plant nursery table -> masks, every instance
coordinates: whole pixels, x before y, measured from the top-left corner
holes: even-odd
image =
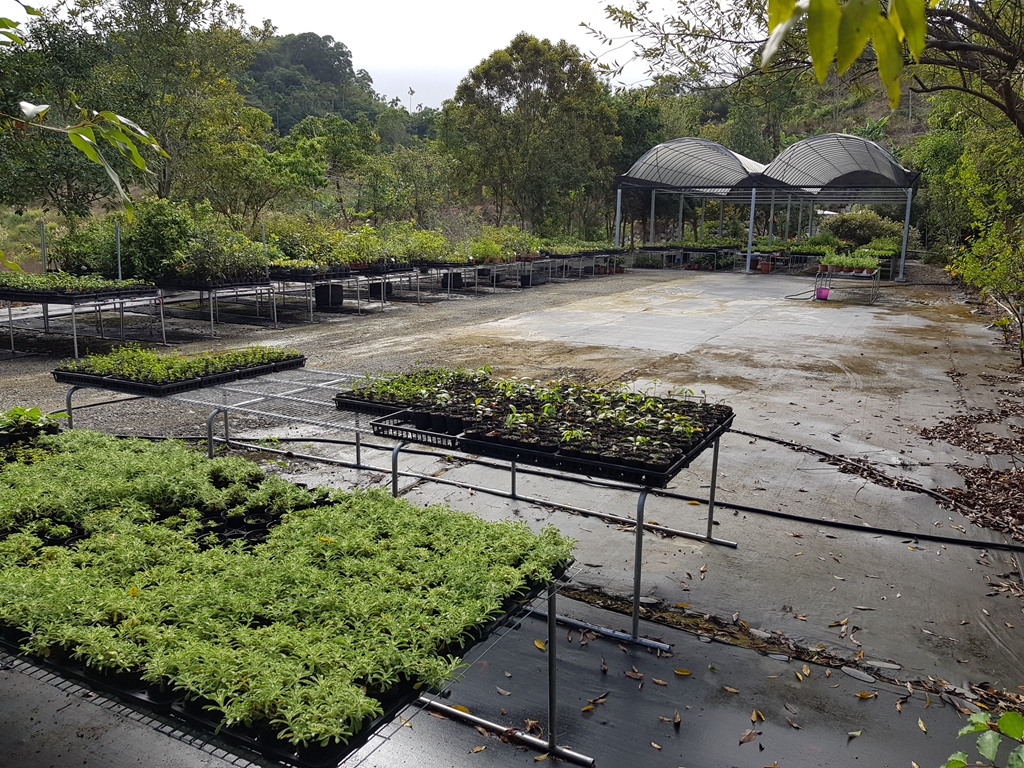
[[[652,489],[665,487],[683,469],[687,467],[710,447],[713,453],[709,497],[707,530],[705,534],[673,531],[676,535],[730,547],[737,547],[735,542],[713,537],[714,514],[720,443],[721,436],[731,428],[735,415],[731,413],[703,436],[694,447],[665,470],[660,471],[560,456],[558,452],[553,453],[527,450],[465,438],[460,435],[442,434],[414,428],[410,411],[400,411],[373,419],[371,425],[375,435],[399,440],[392,453],[392,493],[398,495],[398,462],[401,449],[410,442],[456,450],[471,455],[485,456],[509,462],[512,498],[526,500],[515,491],[518,464],[530,464],[559,470],[565,474],[618,481],[635,487],[639,494],[634,525],[635,530],[634,577],[632,603],[632,634],[626,640],[650,646],[651,641],[644,641],[639,636],[640,601],[645,503]],[[354,406],[354,402],[338,398],[338,408]],[[599,627],[587,627],[603,634],[621,635]]]
[[[73,293],[53,291],[43,291],[12,289],[0,289],[0,301],[8,301],[8,325],[11,354],[15,354],[13,302],[36,303],[42,306],[44,333],[49,333],[49,304],[69,306],[72,323],[72,332],[75,358],[79,358],[78,345],[77,313],[83,308],[91,307],[97,312],[100,336],[104,336],[102,320],[102,306],[112,305],[120,310],[121,330],[121,338],[124,339],[124,312],[126,304],[147,303],[158,307],[161,329],[161,343],[166,344],[166,331],[164,319],[164,299],[162,291],[155,287],[130,286],[122,288],[90,292]]]
[[[816,296],[819,288],[828,291],[848,288],[863,287],[868,288],[868,305],[873,304],[877,299],[880,292],[880,269],[875,269],[871,275],[842,272],[818,272],[815,277],[815,290]]]

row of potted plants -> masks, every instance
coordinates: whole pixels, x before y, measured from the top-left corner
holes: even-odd
[[[489,523],[442,506],[423,508],[381,492],[309,491],[266,476],[255,465],[238,458],[207,460],[179,444],[119,439],[74,429],[56,436],[45,436],[10,454],[0,470],[0,620],[7,641],[71,669],[84,664],[85,672],[124,690],[144,689],[152,702],[185,696],[184,710],[201,713],[225,729],[281,755],[294,755],[293,745],[327,745],[357,739],[397,692],[441,683],[459,666],[457,656],[512,599],[532,585],[547,584],[570,557],[572,543],[550,526],[537,535],[516,521]],[[264,543],[204,546],[206,521],[224,511],[246,513],[254,507],[271,508],[276,522]],[[46,543],[59,526],[78,533],[59,546]]]
[[[432,368],[370,376],[337,397],[338,407],[359,407],[363,404],[380,410],[407,408],[417,430],[461,435],[461,447],[471,453],[501,445],[530,455],[547,454],[555,463],[563,459],[606,465],[621,465],[664,475],[703,449],[709,436],[732,419],[732,408],[689,399],[664,398],[633,391],[621,384],[597,384],[560,380],[544,383],[526,379],[492,379],[488,368],[470,371],[460,369]]]
[[[856,251],[854,255],[829,255],[820,259],[819,272],[842,272],[866,275],[871,275],[878,269],[879,261],[876,256],[863,254]]]
[[[148,387],[146,394],[170,394],[186,388],[196,388],[303,366],[305,362],[305,356],[299,350],[256,346],[240,349],[187,355],[179,353],[163,354],[130,343],[105,354],[89,354],[85,358],[64,360],[52,374],[58,383],[99,386],[103,388],[130,391],[139,386]]]

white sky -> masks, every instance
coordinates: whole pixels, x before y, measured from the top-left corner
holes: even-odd
[[[367,70],[373,78],[375,90],[390,97],[399,96],[405,106],[409,105],[408,89],[413,88],[412,106],[439,107],[443,100],[451,97],[460,79],[495,50],[505,47],[521,31],[554,41],[565,39],[587,53],[598,48],[597,41],[579,25],[584,21],[610,34],[616,31],[605,18],[603,10],[610,0],[513,0],[499,3],[476,0],[394,0],[325,2],[321,0],[235,0],[245,11],[250,24],[269,18],[282,34],[313,32],[340,40],[352,51],[354,68]],[[632,83],[643,78],[643,66],[633,66],[625,78]],[[626,59],[626,52],[618,52],[609,58]]]

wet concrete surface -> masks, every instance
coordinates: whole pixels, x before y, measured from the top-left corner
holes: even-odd
[[[774,437],[871,462],[880,470],[933,489],[961,484],[949,464],[1000,461],[920,437],[920,430],[971,407],[992,409],[1001,385],[987,384],[978,374],[1011,374],[1015,360],[992,343],[993,334],[955,292],[909,286],[885,287],[877,304],[795,301],[784,298],[807,288],[810,279],[781,276],[647,273],[612,284],[545,288],[448,307],[406,307],[380,316],[278,332],[255,330],[252,340],[299,346],[310,354],[311,365],[332,370],[381,370],[420,361],[492,366],[503,375],[549,376],[564,372],[628,381],[641,388],[685,387],[736,408],[735,428],[756,436],[729,434],[722,441],[718,499],[827,519],[991,542],[999,538],[921,495],[878,485],[760,437]],[[1004,594],[990,597],[990,581],[1018,568],[1006,553],[886,537],[718,509],[716,535],[739,543],[735,550],[682,538],[645,537],[643,595],[664,604],[687,603],[693,611],[731,618],[736,613],[754,629],[781,632],[801,646],[826,648],[851,660],[860,648],[866,660],[894,662],[900,680],[939,677],[958,685],[985,680],[1011,690],[1024,683],[1021,601]],[[653,725],[661,751],[644,746],[628,705],[597,729],[567,732],[567,743],[584,752],[588,743],[617,755],[642,755],[642,762],[606,761],[598,764],[744,765],[841,765],[936,764],[954,749],[955,715],[949,707],[925,736],[907,709],[898,717],[890,699],[859,700],[844,686],[803,699],[799,732],[774,713],[807,686],[766,678],[775,662],[746,649],[699,644],[737,661],[753,695],[721,695],[718,676],[689,679],[707,711],[687,714],[679,735]],[[550,522],[579,540],[577,584],[621,596],[632,591],[633,533],[583,515],[434,484],[403,481],[407,496],[420,503],[444,502],[491,519],[517,517],[536,527]],[[413,729],[398,727],[388,742],[400,745],[382,765],[460,765],[533,759],[493,740],[481,754],[467,752],[484,741],[471,729],[417,715]],[[198,434],[206,414],[199,409],[142,401],[83,412],[78,424],[116,432]],[[635,512],[636,493],[519,474],[519,493],[627,517]],[[427,457],[402,457],[402,468],[507,490],[508,472]],[[270,466],[295,479],[345,486],[388,483],[386,474],[318,466],[290,459]],[[707,506],[651,497],[646,519],[693,532],[706,528]],[[53,359],[18,359],[17,397],[38,394],[43,404],[61,405],[60,389],[44,379]],[[710,455],[705,455],[673,481],[672,490],[703,499],[710,481]],[[754,744],[735,745],[754,706],[765,713],[773,729],[763,755]],[[237,435],[296,434],[294,430],[240,421]],[[878,706],[877,721],[846,745],[857,714]],[[484,707],[492,681],[486,674],[465,700]],[[567,689],[589,680],[571,661],[562,678]],[[844,619],[856,627],[858,645],[827,624]],[[650,634],[672,634],[678,646],[697,644],[693,636],[650,626]],[[363,459],[385,468],[390,459],[384,451],[367,453]],[[682,666],[723,668],[720,655]],[[347,450],[314,445],[307,450],[344,458]],[[935,749],[916,756],[920,738]],[[419,764],[408,754],[436,756]],[[475,667],[459,685],[473,685]],[[842,689],[850,700],[827,698]]]

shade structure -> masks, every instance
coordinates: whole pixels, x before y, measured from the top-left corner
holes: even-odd
[[[616,178],[616,187],[622,189],[643,189],[672,192],[683,192],[692,196],[725,197],[735,188],[750,188],[750,178],[764,172],[764,165],[708,140],[691,137],[682,137],[660,144],[651,149],[635,163],[627,174]]]
[[[751,189],[767,189],[820,204],[849,204],[853,203],[902,204],[906,199],[906,191],[916,185],[920,173],[903,168],[892,154],[876,143],[862,137],[844,134],[824,134],[802,140],[790,146],[766,166],[708,140],[689,137],[676,139],[657,145],[638,160],[625,175],[616,177],[615,186],[619,189],[646,189],[698,197],[724,198],[732,202],[749,201]]]
[[[634,163],[627,174],[614,178],[618,195],[616,219],[616,245],[619,241],[619,223],[621,212],[621,190],[626,189],[648,190],[652,195],[652,240],[653,236],[653,195],[659,191],[732,203],[750,203],[751,211],[747,250],[749,270],[753,234],[754,210],[759,190],[769,191],[772,207],[780,192],[790,206],[792,202],[808,202],[814,205],[883,204],[906,204],[899,280],[903,277],[912,196],[920,174],[904,168],[892,154],[876,143],[865,138],[846,134],[825,134],[807,138],[790,146],[766,166],[710,141],[692,137],[678,138],[655,146]]]

